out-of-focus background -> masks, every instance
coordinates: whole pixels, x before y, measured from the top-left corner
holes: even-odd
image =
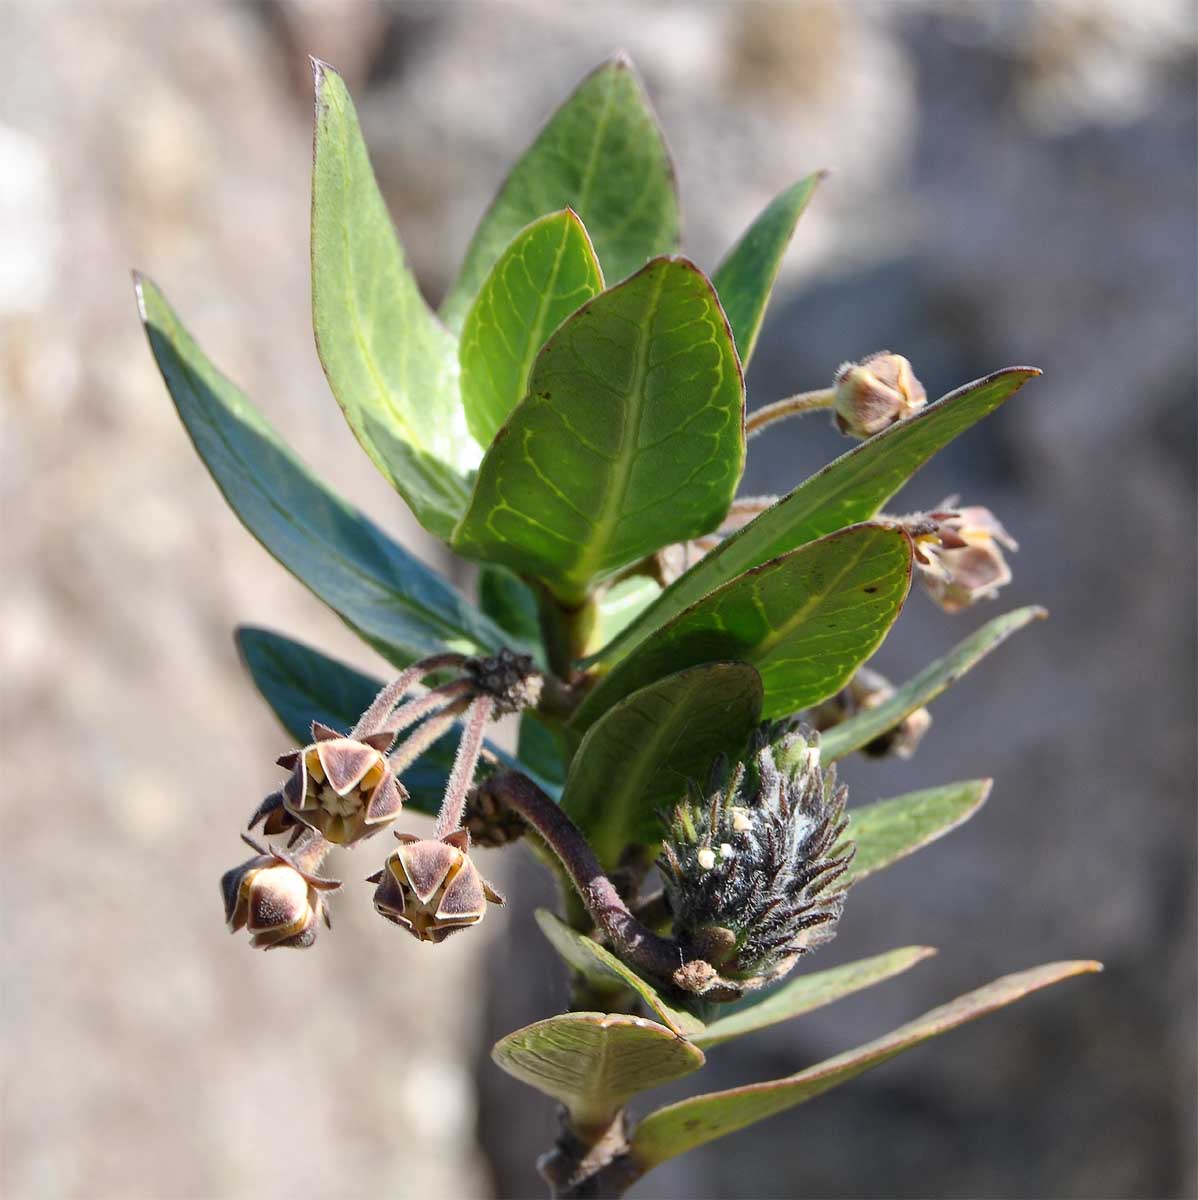
[[[311,52],[341,67],[354,90],[382,185],[428,295],[440,296],[502,171],[585,71],[626,46],[646,79],[676,156],[689,254],[708,269],[773,193],[817,167],[834,172],[801,224],[749,378],[751,406],[827,382],[837,363],[887,346],[909,355],[932,396],[1004,364],[1033,362],[1046,376],[924,471],[898,505],[919,508],[956,491],[996,509],[1023,544],[1001,606],[1046,602],[1053,619],[1022,634],[937,704],[933,729],[915,760],[847,771],[856,801],[980,773],[998,778],[989,806],[964,829],[857,889],[822,966],[917,941],[942,951],[910,974],[796,1023],[712,1053],[703,1084],[730,1085],[801,1069],[997,975],[1055,957],[1099,957],[1107,974],[1072,982],[912,1054],[812,1104],[684,1158],[641,1183],[640,1196],[1189,1197],[1196,1195],[1194,818],[1195,10],[1189,0],[932,3],[134,3],[0,2],[0,391],[3,397],[3,1011],[5,1044],[1,1192],[12,1199],[538,1196],[532,1160],[553,1138],[552,1107],[501,1074],[486,1057],[493,1038],[560,1005],[565,984],[530,915],[550,891],[522,849],[485,862],[512,900],[477,933],[431,951],[372,915],[358,853],[334,931],[309,954],[257,955],[222,930],[216,878],[242,855],[236,830],[276,777],[271,760],[288,744],[241,672],[229,636],[236,622],[266,623],[374,669],[369,653],[243,533],[196,461],[142,341],[127,272],[134,265],[156,277],[208,350],[335,485],[429,558],[436,556],[355,445],[325,387],[310,338],[307,247]],[[820,418],[753,445],[746,491],[783,491],[845,447]],[[903,678],[999,608],[947,618],[916,594],[878,664]]]

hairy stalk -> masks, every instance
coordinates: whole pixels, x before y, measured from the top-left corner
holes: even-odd
[[[383,688],[362,715],[349,736],[358,738],[380,732],[385,728],[388,716],[409,689],[423,678],[437,670],[463,666],[467,657],[457,653],[446,653],[421,660],[408,667],[392,682]]]
[[[416,723],[424,717],[445,707],[452,701],[473,694],[474,686],[470,679],[463,679],[454,680],[431,690],[394,709],[386,720],[386,728],[398,733]]]
[[[625,961],[658,979],[669,980],[684,961],[683,950],[676,941],[658,935],[637,920],[603,870],[586,839],[560,807],[527,777],[511,770],[494,777],[489,783],[496,795],[517,812],[538,832],[557,857],[594,922],[607,936]]]
[[[430,717],[388,756],[389,763],[397,776],[410,765],[453,726],[459,715],[469,707],[471,697],[467,696],[453,702],[437,714]]]
[[[817,410],[831,408],[836,393],[832,387],[797,394],[765,406],[750,414],[746,420],[746,437],[753,437],[769,425],[788,418]]]
[[[471,702],[464,730],[447,784],[444,798],[436,822],[434,837],[441,838],[459,828],[483,744],[485,727],[494,709],[494,698],[488,695],[479,695]]]

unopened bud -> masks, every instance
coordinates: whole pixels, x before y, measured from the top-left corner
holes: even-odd
[[[478,691],[492,697],[494,701],[493,716],[499,717],[516,713],[536,706],[539,701],[543,685],[543,676],[537,669],[531,656],[517,653],[504,646],[495,655],[467,660],[464,670]]]
[[[914,375],[910,362],[903,356],[884,351],[870,356],[859,363],[844,363],[835,375],[833,408],[837,425],[842,433],[859,438],[867,438],[922,409],[926,403],[926,391]]]
[[[457,830],[440,839],[423,839],[396,833],[401,845],[388,858],[383,868],[368,880],[377,884],[374,899],[375,908],[382,916],[404,928],[419,940],[438,943],[456,931],[478,923],[484,917],[487,902],[502,905],[504,900],[482,877],[468,855],[471,840],[466,830]]]
[[[284,830],[290,822],[299,822],[319,831],[327,841],[341,845],[351,844],[380,831],[398,815],[407,796],[384,755],[396,736],[390,731],[357,738],[345,737],[329,727],[313,721],[313,743],[303,749],[280,757],[277,763],[293,771],[279,793],[267,798],[255,813],[250,826],[261,819],[268,834]]]
[[[285,854],[254,846],[263,852],[225,873],[220,881],[226,918],[231,933],[246,927],[254,948],[308,948],[315,940],[319,920],[329,924],[328,908],[323,893],[341,887],[337,881],[321,879],[304,870]]]

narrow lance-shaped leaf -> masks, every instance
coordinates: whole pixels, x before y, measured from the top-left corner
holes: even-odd
[[[638,1093],[682,1077],[703,1066],[703,1053],[661,1025],[636,1017],[588,1012],[572,1012],[545,1019],[508,1034],[493,1046],[492,1057],[498,1066],[521,1081],[560,1101],[569,1111],[573,1125],[583,1134],[603,1131],[628,1100]]]
[[[632,1155],[644,1173],[659,1163],[811,1099],[943,1033],[1007,1005],[1035,991],[1079,974],[1101,970],[1101,964],[1091,961],[1073,961],[1048,964],[1002,978],[935,1009],[880,1038],[796,1074],[784,1078],[690,1098],[655,1111],[639,1123],[632,1140]]]
[[[640,83],[626,58],[621,54],[597,68],[560,107],[508,175],[470,243],[463,266],[442,307],[442,317],[451,329],[459,329],[477,290],[504,249],[521,229],[541,216],[569,207],[575,211],[586,225],[607,278],[619,280],[640,268],[649,258],[675,250],[678,241],[679,215],[671,163],[659,128]]]
[[[1030,379],[1040,374],[1036,368],[1012,367],[963,386],[913,416],[872,437],[825,467],[723,542],[676,581],[614,641],[593,657],[592,661],[613,662],[693,602],[750,568],[851,523],[870,520],[931,456],[983,418],[993,412]]]
[[[652,603],[661,592],[661,586],[652,578],[642,575],[634,575],[617,581],[602,591],[598,599],[598,616],[591,643],[600,646],[611,640]]]
[[[463,472],[476,464],[480,451],[468,436],[458,394],[456,341],[428,308],[409,269],[370,164],[352,101],[341,77],[327,65],[313,59],[316,98],[311,236],[313,317],[318,350],[330,386],[361,446],[429,531],[447,540],[464,507],[469,490]]]
[[[660,814],[683,796],[690,781],[705,782],[716,754],[740,755],[760,718],[763,688],[756,669],[741,662],[714,662],[679,671],[642,688],[611,707],[586,733],[574,756],[561,806],[582,830],[604,866],[614,867],[629,845],[654,846],[663,835]]]
[[[609,951],[590,938],[574,930],[548,910],[538,909],[535,915],[542,932],[567,964],[584,975],[588,980],[601,986],[614,984],[633,990],[646,1005],[671,1031],[698,1043],[696,1036],[704,1029],[703,1022],[693,1014],[670,1004],[655,988]]]
[[[603,290],[603,277],[585,228],[573,212],[568,210],[539,219],[520,232],[492,268],[464,322],[459,350],[462,401],[469,430],[480,445],[487,447],[525,394],[533,361],[549,335],[574,311]]]
[[[500,631],[469,605],[448,583],[330,490],[293,453],[242,392],[217,371],[189,335],[156,286],[145,277],[135,277],[136,292],[149,343],[180,416],[198,452],[230,506],[265,548],[370,643],[399,665],[450,648],[468,653],[497,648],[504,640]]]
[[[630,279],[604,292],[565,320],[539,353],[529,378],[529,393],[497,435],[482,461],[468,510],[454,534],[454,548],[467,556],[506,565],[524,576],[542,579],[568,606],[580,603],[591,587],[666,544],[696,536],[715,527],[727,512],[744,464],[743,384],[730,332],[709,281],[690,263],[681,259],[656,259]]]
[[[931,947],[914,946],[899,949],[830,969],[793,978],[768,992],[753,994],[748,1000],[738,1003],[731,1012],[708,1024],[703,1030],[691,1035],[691,1041],[705,1049],[793,1019],[904,972],[935,953]]]
[[[910,713],[932,701],[1011,635],[1047,613],[1042,607],[1029,606],[993,619],[899,688],[891,698],[872,708],[865,709],[822,734],[821,755],[826,762],[835,761],[871,742],[903,721]]]
[[[573,720],[577,728],[586,728],[618,700],[680,668],[720,660],[740,660],[756,667],[764,685],[763,717],[777,717],[808,707],[840,689],[859,665],[875,651],[900,611],[909,587],[912,558],[911,540],[898,528],[865,524],[834,534],[750,571],[690,607],[652,635],[613,668],[586,699]]]
[[[993,782],[988,779],[979,779],[939,786],[880,801],[851,810],[850,835],[856,842],[856,852],[851,869],[851,879],[856,882],[905,857],[961,825],[981,808],[989,794]]]
[[[747,367],[753,352],[768,303],[785,253],[798,221],[824,174],[820,172],[801,180],[777,196],[756,219],[720,264],[713,276],[713,282],[733,331],[742,366]]]

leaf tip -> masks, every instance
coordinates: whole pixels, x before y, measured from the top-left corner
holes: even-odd
[[[625,48],[619,48],[603,63],[603,68],[615,71],[635,71],[635,67],[630,53]]]

